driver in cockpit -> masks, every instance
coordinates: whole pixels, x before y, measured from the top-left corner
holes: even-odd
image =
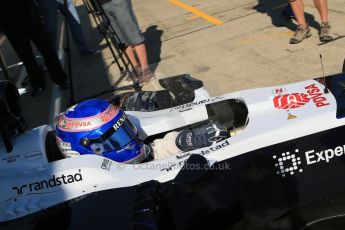
[[[161,159],[172,155],[176,155],[180,153],[212,145],[228,137],[228,133],[227,129],[211,121],[207,124],[195,129],[169,132],[161,139],[156,139],[150,145],[145,144],[139,137],[137,129],[131,122],[123,110],[118,107],[111,104],[106,100],[98,99],[94,99],[81,102],[71,107],[59,117],[56,126],[55,132],[57,144],[62,154],[66,157],[88,154],[97,154],[121,163],[139,163],[149,161],[155,159]]]

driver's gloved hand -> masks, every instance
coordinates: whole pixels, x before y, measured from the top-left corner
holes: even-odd
[[[227,138],[228,138],[228,132],[226,128],[219,124],[212,121],[200,127],[192,130],[184,130],[179,133],[176,139],[176,143],[177,147],[183,151],[188,151],[213,145],[214,144]]]

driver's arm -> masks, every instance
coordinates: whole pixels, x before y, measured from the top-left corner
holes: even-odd
[[[213,145],[220,141],[224,140],[229,137],[227,129],[221,125],[212,121],[207,124],[195,129],[189,130],[183,130],[179,132],[171,132],[167,134],[161,139],[156,139],[151,145],[153,151],[154,159],[161,159],[170,156],[197,149]]]

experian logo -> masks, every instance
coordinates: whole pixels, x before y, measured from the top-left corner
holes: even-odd
[[[306,161],[308,165],[309,165],[324,161],[328,164],[333,157],[338,157],[344,155],[345,151],[345,145],[342,146],[338,146],[333,149],[332,148],[317,152],[314,150],[310,150],[305,152]]]
[[[282,153],[278,158],[275,154],[273,157],[276,161],[275,165],[276,169],[276,174],[281,176],[284,177],[287,175],[293,175],[298,172],[302,173],[303,171],[304,170],[300,168],[301,162],[301,158],[296,155],[299,153],[299,149],[295,149],[294,153],[292,154],[289,153],[291,152],[286,152]]]
[[[285,152],[278,155],[274,155],[273,158],[275,161],[276,174],[284,177],[287,175],[293,175],[298,172],[301,173],[303,172],[301,157],[299,157],[299,149],[294,149],[294,153],[290,154],[290,152]],[[310,165],[323,162],[329,163],[331,159],[335,157],[339,157],[345,154],[345,145],[340,146],[336,146],[335,148],[331,148],[321,151],[317,151],[314,149],[306,151],[304,153],[306,165]]]

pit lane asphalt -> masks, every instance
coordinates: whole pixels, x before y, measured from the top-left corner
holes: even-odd
[[[146,38],[149,61],[158,79],[184,73],[189,73],[194,77],[202,80],[209,93],[213,96],[244,89],[277,85],[310,79],[322,76],[323,72],[320,60],[320,53],[322,57],[324,75],[331,75],[341,71],[345,55],[345,16],[343,0],[335,0],[329,1],[329,16],[332,28],[332,35],[337,39],[325,44],[321,44],[318,37],[319,15],[312,1],[304,1],[307,19],[311,27],[312,36],[299,44],[293,45],[289,44],[289,39],[296,27],[295,22],[286,20],[281,14],[286,5],[286,0],[271,1],[267,0],[234,0],[230,1],[220,0],[209,1],[205,0],[131,0],[141,28]],[[120,74],[109,49],[100,35],[91,16],[87,13],[82,0],[76,0],[76,6],[89,44],[102,50],[100,55],[84,57],[80,56],[71,41],[72,71],[74,85],[75,101],[77,101],[108,89],[118,81]],[[49,103],[38,103],[39,99],[26,96],[26,107],[25,111],[29,116],[28,121],[31,126],[50,121],[55,114],[65,109],[69,103],[69,93],[56,93],[57,88],[52,87],[54,91],[45,93],[43,97],[52,97]],[[146,90],[156,90],[161,88],[156,80],[142,87]],[[41,112],[42,116],[34,115]],[[119,81],[120,86],[125,82]]]

